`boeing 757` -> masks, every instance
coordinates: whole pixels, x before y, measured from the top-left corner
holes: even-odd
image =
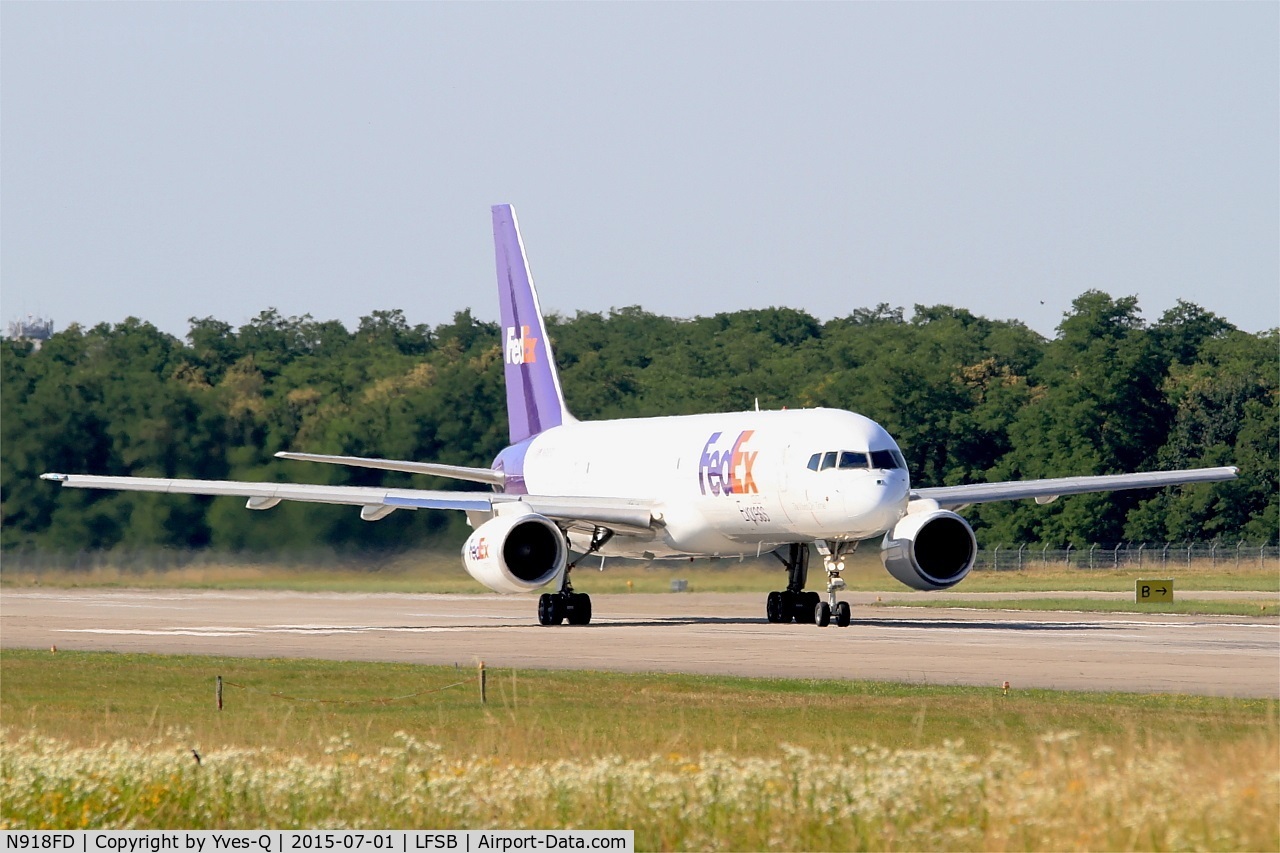
[[[568,412],[513,207],[492,207],[510,443],[486,469],[425,462],[281,452],[282,458],[438,476],[487,484],[492,492],[405,489],[48,473],[41,476],[67,487],[240,497],[250,510],[267,510],[285,500],[354,505],[366,521],[377,521],[396,511],[429,509],[464,511],[473,530],[461,550],[464,569],[485,587],[500,593],[542,592],[536,608],[540,625],[588,624],[593,616],[590,598],[571,587],[572,568],[587,555],[644,559],[776,555],[787,571],[786,588],[768,593],[765,610],[769,622],[849,625],[851,608],[839,598],[846,555],[863,540],[882,538],[882,564],[895,579],[916,590],[944,590],[962,581],[972,569],[978,551],[974,531],[958,511],[980,502],[1031,499],[1043,504],[1064,495],[1235,479],[1239,470],[1229,467],[913,488],[902,452],[887,431],[871,419],[849,411],[819,408],[580,422]],[[821,556],[826,596],[806,588],[811,547]]]

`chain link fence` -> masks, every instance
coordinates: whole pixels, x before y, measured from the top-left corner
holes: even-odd
[[[431,555],[402,550],[364,549],[341,550],[322,547],[275,552],[205,549],[149,548],[98,550],[54,550],[31,548],[13,548],[0,553],[0,571],[38,575],[44,573],[92,573],[106,571],[138,575],[191,569],[254,568],[290,571],[379,571],[398,565],[404,560]]]
[[[186,570],[246,568],[291,572],[373,572],[425,565],[458,567],[456,552],[408,551],[401,549],[337,549],[318,547],[277,552],[158,548],[58,551],[30,548],[14,548],[0,553],[0,571],[39,576],[45,573],[82,573],[89,575],[104,571],[139,575]],[[974,571],[1025,571],[1046,568],[1072,568],[1081,570],[1186,568],[1229,569],[1280,568],[1280,545],[1218,542],[1214,543],[1124,543],[1112,545],[1094,544],[1062,548],[1036,544],[997,545],[979,549]],[[869,546],[860,553],[874,552]]]
[[[1015,571],[1054,567],[1082,569],[1161,569],[1165,567],[1242,568],[1280,567],[1280,546],[1242,542],[1230,543],[1122,543],[1111,545],[1094,544],[1061,548],[1031,544],[1001,545],[979,549],[974,571]]]

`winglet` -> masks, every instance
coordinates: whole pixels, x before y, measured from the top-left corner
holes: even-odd
[[[511,205],[503,204],[492,207],[509,428],[511,444],[516,444],[551,428],[573,420],[566,407],[533,280],[529,269],[514,210]]]

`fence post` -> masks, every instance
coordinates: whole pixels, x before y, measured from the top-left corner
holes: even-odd
[[[1140,543],[1137,553],[1138,557],[1138,568],[1141,569],[1143,564],[1142,562],[1143,550],[1145,547],[1145,543]]]
[[[216,686],[215,690],[216,696],[216,706],[218,711],[223,710],[223,682],[222,678],[219,674],[216,678]]]
[[[1188,567],[1190,567],[1192,558],[1192,552],[1193,544],[1188,540],[1187,549],[1187,559],[1186,563]]]
[[[999,551],[1001,547],[1001,544],[997,544],[994,549],[992,555],[992,571],[999,571],[998,558]]]
[[[1167,542],[1162,550],[1162,567],[1167,566],[1167,557],[1169,548],[1171,544]]]
[[[1018,571],[1022,572],[1023,568],[1023,553],[1026,546],[1025,542],[1019,547],[1018,556]]]
[[[479,661],[478,670],[481,704],[487,704],[487,676],[484,661]]]
[[[1073,547],[1072,543],[1068,542],[1067,545],[1064,562],[1069,568],[1071,559],[1070,557],[1070,553]]]
[[[1042,549],[1042,568],[1047,567],[1047,556],[1048,544],[1046,543]]]
[[[1216,549],[1219,543],[1215,540],[1211,545],[1210,551],[1211,563],[1211,567],[1216,569]]]
[[[1095,566],[1094,559],[1094,555],[1097,548],[1097,544],[1092,544],[1090,548],[1089,555],[1089,568],[1092,570]]]

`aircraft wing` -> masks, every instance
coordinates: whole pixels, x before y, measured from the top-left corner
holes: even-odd
[[[1173,485],[1202,482],[1216,482],[1236,479],[1238,472],[1236,466],[1198,469],[1016,481],[912,489],[912,498],[934,500],[942,507],[951,509],[977,503],[1034,498],[1039,504],[1046,504],[1063,495],[1145,488],[1155,488]]]
[[[285,483],[81,475],[45,473],[40,478],[60,483],[63,487],[136,491],[213,496],[246,497],[246,508],[258,510],[270,509],[283,500],[359,506],[364,520],[378,520],[398,509],[447,509],[478,512],[493,512],[499,504],[522,502],[535,512],[558,521],[586,523],[605,527],[647,530],[654,524],[654,505],[652,501],[587,497],[518,495],[510,494]]]
[[[431,463],[373,458],[314,454],[282,451],[275,453],[276,457],[290,460],[309,461],[428,475],[484,483],[501,487],[506,482],[503,472],[487,468],[478,468]]]

